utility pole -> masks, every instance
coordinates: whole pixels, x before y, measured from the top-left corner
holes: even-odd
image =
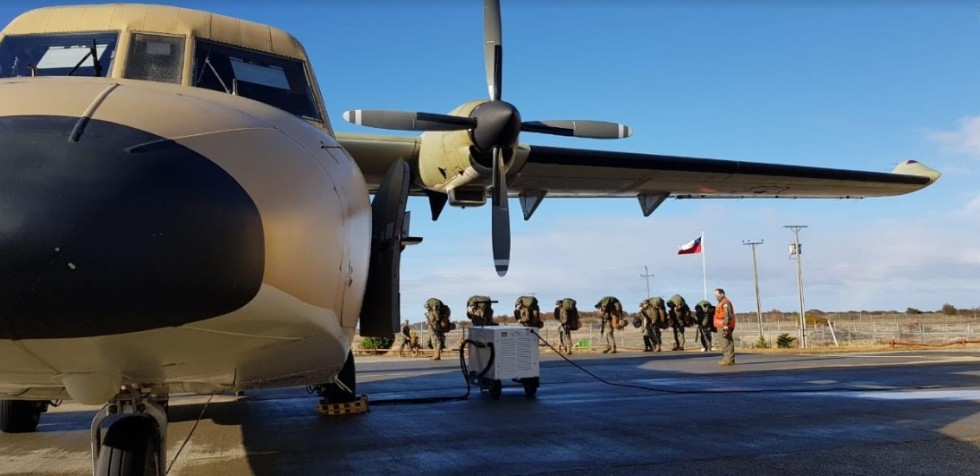
[[[799,240],[799,234],[800,230],[808,227],[805,225],[787,225],[783,227],[792,230],[795,236],[795,240],[790,246],[790,253],[795,256],[797,264],[797,274],[798,288],[800,307],[801,348],[808,348],[807,331],[805,313],[804,297],[802,280],[801,247]]]
[[[648,272],[648,268],[645,264],[644,267],[644,273],[640,275],[646,282],[647,299],[651,298],[649,282],[650,278],[654,276],[655,275]]]
[[[761,303],[757,268],[756,247],[758,245],[764,244],[764,240],[757,241],[743,240],[743,245],[751,246],[752,252],[753,266],[755,290],[757,309],[757,315],[759,323],[759,329],[760,337],[763,337],[763,329],[761,309]]]

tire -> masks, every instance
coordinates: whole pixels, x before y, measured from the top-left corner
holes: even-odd
[[[539,386],[539,380],[538,376],[533,378],[527,378],[521,380],[524,388],[525,394],[528,398],[534,398],[537,390]]]
[[[40,419],[41,409],[37,402],[28,400],[0,400],[0,431],[8,433],[26,433],[35,431]]]
[[[495,400],[499,400],[501,396],[502,392],[502,384],[500,380],[491,380],[489,387],[489,393],[491,397]]]
[[[130,415],[117,420],[110,425],[103,440],[96,466],[95,476],[157,476],[160,456],[158,431],[152,418],[140,415]]]
[[[324,391],[323,395],[328,403],[344,403],[356,400],[356,377],[354,357],[350,351],[343,367],[338,375],[338,379],[349,388],[352,393],[348,393],[340,387],[334,384],[323,384]]]

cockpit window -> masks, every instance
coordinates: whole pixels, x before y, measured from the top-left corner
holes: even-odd
[[[230,46],[196,38],[195,56],[192,85],[238,95],[259,101],[308,119],[320,120],[306,72],[304,62],[297,60]]]
[[[68,75],[105,77],[109,74],[114,56],[118,35],[114,32],[100,32],[96,33],[27,35],[7,35],[0,43],[0,77],[49,76],[63,76]]]
[[[130,44],[129,53],[127,57],[125,78],[174,83],[180,83],[184,54],[184,36],[168,36],[152,34],[134,33]]]

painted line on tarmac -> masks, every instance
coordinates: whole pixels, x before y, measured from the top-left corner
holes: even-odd
[[[869,399],[898,401],[913,400],[963,401],[980,401],[980,389],[973,389],[971,390],[905,390],[861,392],[862,391],[838,392],[831,391],[827,392],[816,392],[807,395],[830,395]]]

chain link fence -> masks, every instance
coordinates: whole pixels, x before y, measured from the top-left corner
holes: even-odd
[[[980,340],[980,313],[973,311],[961,311],[956,316],[937,313],[910,314],[902,313],[807,313],[807,334],[809,347],[832,347],[880,345],[893,343],[906,344],[937,345],[964,340]],[[785,334],[792,339],[791,347],[798,347],[800,342],[799,313],[763,312],[761,324],[757,314],[737,314],[736,346],[743,348],[759,347],[761,336],[769,347],[775,347],[780,336]],[[572,339],[578,350],[604,349],[606,344],[600,324],[583,322],[580,329],[572,332]],[[630,326],[615,332],[616,344],[622,350],[643,350],[642,330]],[[469,325],[457,323],[458,328],[446,334],[446,352],[457,352],[465,339]],[[542,338],[557,349],[559,340],[557,321],[545,319],[545,325],[539,332]],[[696,327],[685,328],[685,349],[700,349]],[[420,337],[424,352],[428,351],[429,331],[425,325],[417,323],[412,325]],[[661,330],[663,350],[669,350],[674,344],[673,328]],[[367,350],[360,346],[360,339],[355,339],[355,352],[386,353],[385,349]],[[396,337],[393,349],[397,352],[400,342]]]

